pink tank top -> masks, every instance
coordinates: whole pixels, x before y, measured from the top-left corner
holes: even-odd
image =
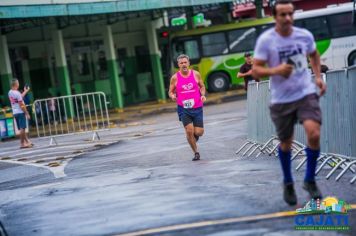
[[[195,79],[194,72],[195,71],[191,70],[189,72],[189,76],[184,78],[180,71],[177,72],[177,82],[176,89],[177,99],[177,103],[178,105],[183,107],[184,108],[198,108],[203,106],[203,101],[202,103],[201,98],[200,89],[196,80]]]

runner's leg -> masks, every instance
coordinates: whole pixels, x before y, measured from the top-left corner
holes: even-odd
[[[315,181],[315,173],[317,164],[317,160],[320,154],[320,130],[322,119],[321,111],[319,103],[319,98],[317,94],[311,94],[304,97],[300,104],[298,111],[298,118],[303,124],[307,137],[307,147],[305,150],[307,157],[307,166],[304,181],[303,188],[309,193],[311,198],[317,199],[321,199],[322,195]]]
[[[307,135],[308,142],[308,146],[305,150],[307,157],[307,167],[304,182],[303,188],[310,194],[311,198],[317,199],[321,199],[322,195],[319,189],[316,184],[315,179],[315,173],[317,164],[317,160],[320,154],[320,124],[313,120],[306,120],[302,122]]]
[[[193,123],[190,123],[186,125],[185,128],[187,140],[191,147],[194,153],[197,153],[197,148],[196,141],[194,135],[194,128]]]

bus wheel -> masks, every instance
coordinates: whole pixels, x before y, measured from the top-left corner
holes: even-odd
[[[219,72],[215,73],[210,76],[209,77],[208,83],[209,89],[210,91],[215,92],[227,91],[229,87],[229,77],[224,73]]]
[[[349,55],[348,60],[348,66],[351,66],[356,65],[356,51],[354,51]]]

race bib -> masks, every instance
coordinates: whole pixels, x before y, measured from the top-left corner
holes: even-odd
[[[183,107],[186,108],[193,108],[195,104],[194,99],[190,99],[188,100],[184,100],[183,103]]]
[[[304,72],[308,67],[308,65],[306,57],[302,54],[298,54],[293,56],[292,56],[289,58],[293,63],[294,68],[293,73],[294,74],[300,74]]]

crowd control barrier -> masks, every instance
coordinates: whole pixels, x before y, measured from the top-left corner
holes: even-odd
[[[72,95],[35,100],[32,107],[38,137],[50,137],[50,145],[57,144],[56,138],[61,136],[92,132],[93,133],[92,140],[100,139],[99,131],[109,130],[109,117],[106,97],[103,92],[96,92],[92,93],[88,93]]]

